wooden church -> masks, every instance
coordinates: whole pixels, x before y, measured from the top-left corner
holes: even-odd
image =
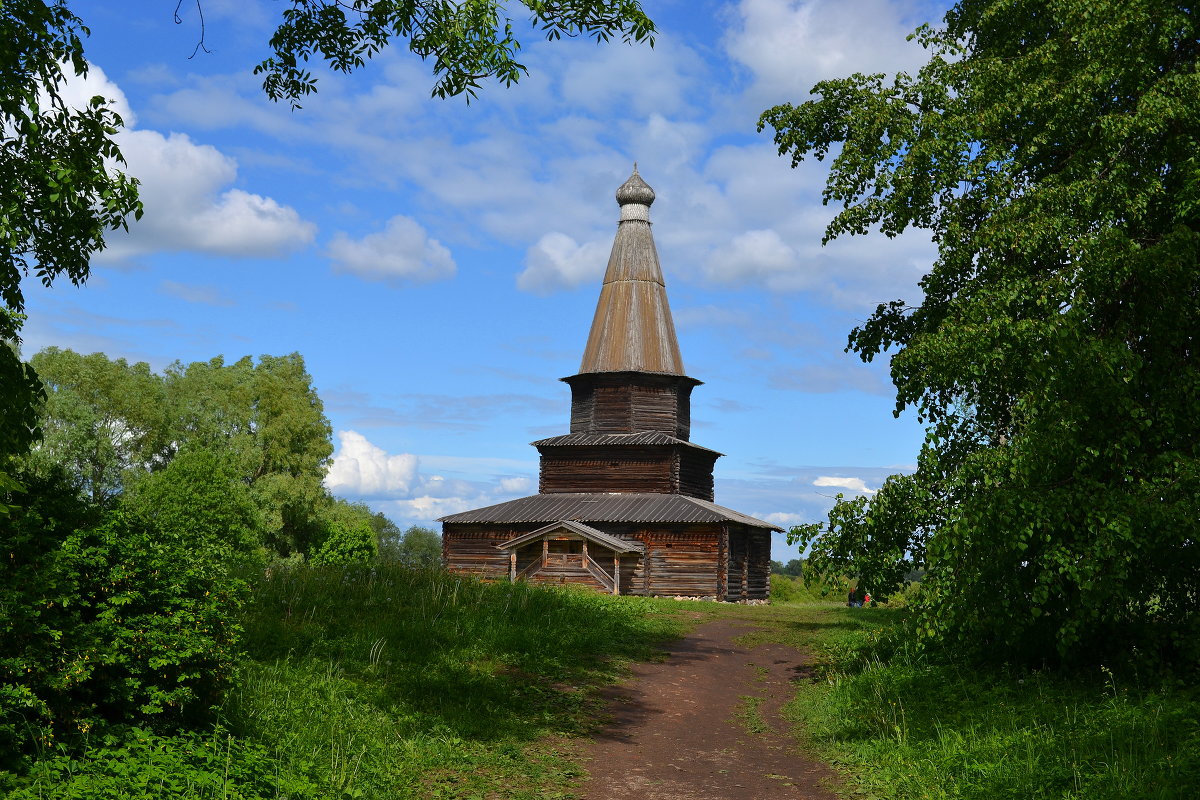
[[[713,503],[713,466],[721,454],[690,442],[690,395],[701,382],[685,374],[649,219],[655,194],[635,169],[617,192],[620,220],[579,374],[563,379],[572,389],[570,433],[532,442],[540,454],[540,486],[536,495],[443,517],[443,558],[448,569],[496,578],[580,584],[615,594],[709,597],[721,600],[766,599],[769,595],[770,543],[777,526]]]

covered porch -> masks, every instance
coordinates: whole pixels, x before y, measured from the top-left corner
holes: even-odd
[[[524,533],[495,546],[508,553],[510,581],[525,580],[586,585],[615,595],[620,594],[623,580],[621,561],[623,556],[636,555],[643,553],[643,544],[624,539],[571,520],[559,520],[536,530]],[[632,570],[626,568],[626,579]]]

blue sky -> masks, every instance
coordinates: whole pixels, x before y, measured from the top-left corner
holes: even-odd
[[[885,360],[867,366],[843,351],[847,332],[882,301],[919,299],[918,281],[935,254],[927,236],[862,237],[820,246],[831,211],[819,202],[826,167],[816,161],[791,170],[755,122],[771,104],[805,100],[814,81],[857,72],[913,70],[925,59],[906,34],[941,15],[937,6],[898,0],[646,0],[660,31],[655,47],[538,40],[535,30],[523,37],[529,75],[511,89],[488,84],[474,102],[430,99],[430,67],[404,51],[390,51],[350,77],[319,73],[319,92],[295,112],[267,100],[250,68],[268,55],[266,44],[282,4],[268,0],[202,0],[208,49],[189,59],[201,31],[195,5],[183,4],[178,25],[166,0],[73,3],[93,34],[85,46],[94,71],[73,92],[111,97],[129,123],[119,137],[131,172],[140,179],[147,214],[128,234],[113,235],[85,287],[28,285],[27,355],[51,345],[165,366],[171,362],[301,352],[333,426],[336,451],[328,485],[338,496],[363,500],[402,526],[536,492],[537,453],[527,442],[568,430],[569,389],[556,379],[576,373],[619,213],[613,194],[634,163],[657,194],[652,220],[688,374],[705,382],[694,394],[692,440],[727,454],[716,465],[716,502],[784,525],[820,520],[837,492],[870,492],[890,473],[911,469],[924,433],[910,412],[897,420]],[[779,536],[773,557],[796,556]]]

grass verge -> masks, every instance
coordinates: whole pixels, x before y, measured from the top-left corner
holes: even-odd
[[[754,635],[813,649],[819,657],[811,679],[799,683],[797,698],[784,709],[804,745],[840,768],[855,796],[887,799],[980,800],[1023,798],[1042,800],[1108,800],[1193,798],[1200,787],[1200,691],[1176,679],[1116,675],[1104,668],[1070,676],[1008,670],[1002,665],[981,669],[930,660],[906,645],[901,612],[885,609],[854,609],[830,606],[795,606],[763,617],[768,627]]]

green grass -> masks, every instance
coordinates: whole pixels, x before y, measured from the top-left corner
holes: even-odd
[[[794,606],[789,614],[775,610],[766,629],[754,635],[817,649],[821,662],[814,678],[799,685],[797,698],[784,710],[805,746],[833,762],[847,777],[847,792],[862,797],[990,800],[1004,798],[1107,800],[1192,798],[1200,788],[1200,692],[1177,681],[1116,676],[1101,668],[1068,677],[1038,672],[1020,673],[1000,667],[975,669],[929,660],[906,645],[900,612],[887,609],[853,609],[831,606]]]
[[[619,679],[630,660],[651,658],[660,644],[680,632],[682,625],[653,601],[605,596],[590,591],[483,582],[440,572],[381,565],[372,567],[277,570],[259,583],[243,618],[245,655],[217,716],[224,727],[181,736],[128,730],[88,743],[85,750],[48,752],[18,785],[11,798],[123,797],[113,786],[147,784],[146,797],[297,798],[564,798],[580,774],[573,742],[593,724],[596,688]]]
[[[929,659],[905,644],[902,609],[851,609],[797,592],[803,601],[760,607],[610,597],[588,591],[496,583],[392,567],[279,570],[261,582],[242,618],[247,653],[217,714],[220,725],[188,733],[111,729],[77,746],[46,751],[27,776],[0,775],[0,795],[10,800],[148,800],[152,798],[343,800],[347,798],[566,798],[582,776],[576,749],[597,719],[596,689],[621,677],[629,661],[655,657],[661,642],[706,619],[733,617],[758,624],[740,642],[780,641],[816,655],[817,667],[785,710],[803,747],[831,761],[845,776],[845,795],[893,800],[924,798],[943,800],[1105,800],[1189,798],[1200,790],[1200,691],[1181,683],[1096,670],[1072,676],[971,669]],[[766,731],[759,698],[746,694],[734,720],[750,733]]]

